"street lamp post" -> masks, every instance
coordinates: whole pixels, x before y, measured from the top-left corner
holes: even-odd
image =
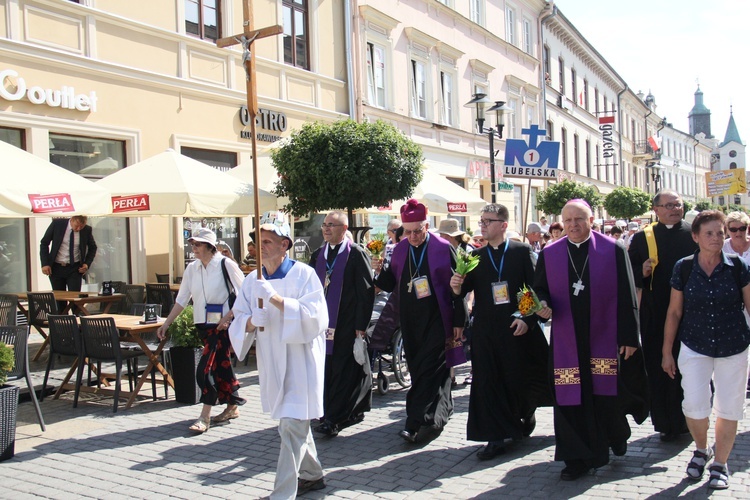
[[[483,134],[488,134],[489,142],[489,150],[491,190],[491,199],[492,203],[496,203],[496,185],[495,162],[494,141],[495,133],[501,140],[503,136],[504,123],[502,118],[504,114],[509,114],[513,112],[513,109],[506,105],[504,101],[493,101],[487,97],[485,93],[475,93],[473,99],[464,105],[466,107],[476,107],[476,118],[478,133]],[[485,111],[496,112],[496,128],[484,128],[485,116]],[[485,106],[492,104],[493,105],[485,110]]]

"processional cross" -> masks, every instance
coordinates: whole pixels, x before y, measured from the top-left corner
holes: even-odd
[[[253,176],[254,216],[257,271],[258,279],[262,278],[262,262],[260,228],[258,175],[257,156],[256,129],[256,118],[258,110],[255,57],[252,50],[255,40],[284,33],[281,24],[254,30],[254,13],[252,7],[252,0],[243,0],[243,33],[219,39],[216,42],[217,47],[222,48],[229,47],[240,43],[243,48],[243,55],[242,59],[246,74],[247,105],[251,130]]]

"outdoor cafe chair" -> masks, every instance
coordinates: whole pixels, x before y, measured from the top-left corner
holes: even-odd
[[[27,293],[28,307],[28,321],[29,325],[34,327],[45,340],[34,358],[35,362],[40,356],[49,342],[47,333],[42,328],[48,328],[48,316],[59,314],[58,305],[53,292],[39,292],[31,293]]]
[[[156,279],[157,283],[164,283],[169,284],[169,274],[162,274],[156,273]]]
[[[143,316],[146,304],[133,304],[129,315],[138,316]],[[122,346],[132,350],[143,352],[137,343],[123,342]],[[159,342],[155,338],[155,334],[154,337],[150,337],[147,342],[150,348],[153,352],[158,346]],[[151,377],[152,375],[153,399],[156,400],[156,391],[155,386],[156,368],[152,366]],[[161,352],[162,364],[166,365],[169,348],[167,344]],[[157,317],[162,315],[162,304],[155,304],[155,306]],[[168,398],[168,385],[165,383],[165,398]],[[136,367],[136,374],[137,372],[137,365]]]
[[[131,311],[133,304],[144,302],[145,294],[145,287],[141,285],[124,284],[121,291],[124,295],[120,310],[122,314],[127,314]]]
[[[124,300],[117,303],[114,303],[110,306],[109,311],[110,314],[128,314],[124,311],[128,310],[122,308]],[[124,293],[123,290],[126,283],[123,281],[111,281],[111,287],[112,293]]]
[[[132,388],[133,372],[131,366],[131,361],[144,353],[133,351],[123,351],[120,346],[119,333],[113,317],[99,317],[95,318],[80,317],[83,347],[79,360],[73,408],[77,406],[83,375],[84,357],[90,361],[97,361],[98,386],[101,387],[101,361],[115,362],[115,383],[113,413],[117,412],[121,387],[122,363],[126,361],[131,392]]]
[[[168,283],[159,283],[155,284],[151,283],[146,283],[146,303],[153,304],[161,304],[162,310],[168,315],[174,305],[174,296]]]
[[[7,326],[15,326],[17,322],[18,297],[13,294],[0,294],[0,325]]]
[[[31,378],[29,366],[28,346],[29,326],[0,326],[0,342],[13,347],[14,353],[14,367],[7,375],[7,381],[19,380],[25,378],[30,397],[34,405],[41,429],[44,433],[46,429],[41,410]]]
[[[80,363],[80,358],[82,351],[82,339],[77,317],[73,315],[50,315],[48,319],[49,323],[49,328],[50,350],[40,400],[43,400],[50,372],[54,366],[54,359],[58,356],[69,356],[76,357]]]

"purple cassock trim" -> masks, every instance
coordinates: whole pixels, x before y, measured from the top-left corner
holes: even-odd
[[[590,298],[596,298],[596,304],[590,304],[590,366],[594,395],[617,395],[617,283],[615,241],[592,231],[588,254]],[[567,237],[544,248],[546,276],[550,292],[553,314],[552,332],[553,340],[554,383],[557,402],[562,406],[581,405],[580,369],[571,304],[571,292],[568,265]]]
[[[329,322],[328,327],[335,331],[343,287],[343,276],[350,252],[350,241],[344,238],[344,247],[340,249],[336,257],[330,278],[330,282],[326,290],[326,299],[329,318]],[[327,267],[327,261],[323,248],[318,255],[316,262],[316,273],[324,287]],[[332,354],[334,341],[326,336],[326,354]],[[332,249],[329,244],[329,251]]]
[[[428,261],[430,278],[438,304],[445,333],[445,353],[447,366],[451,367],[466,363],[462,341],[453,341],[453,307],[451,291],[449,285],[453,272],[451,264],[451,244],[433,234],[431,234],[427,243]],[[397,287],[400,286],[402,273],[406,265],[406,260],[409,256],[409,249],[410,245],[407,239],[403,239],[394,249],[391,261],[391,267],[396,278]]]

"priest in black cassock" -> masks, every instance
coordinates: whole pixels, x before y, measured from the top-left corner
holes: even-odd
[[[325,244],[313,253],[310,262],[324,287],[329,316],[329,323],[326,335],[326,353],[324,395],[324,415],[315,431],[332,437],[337,435],[341,428],[361,422],[364,418],[364,413],[370,410],[372,381],[369,363],[359,364],[353,355],[354,343],[357,336],[365,338],[374,303],[374,292],[372,271],[366,252],[344,236],[348,227],[346,213],[335,211],[327,215],[321,227]]]
[[[616,456],[625,455],[631,431],[626,416],[630,413],[639,424],[648,416],[648,390],[642,354],[639,349],[637,312],[632,273],[626,251],[622,244],[590,229],[594,219],[589,205],[583,200],[570,200],[563,209],[562,214],[566,237],[546,246],[540,255],[537,265],[534,288],[544,307],[537,315],[545,319],[552,318],[550,365],[552,369],[556,447],[555,460],[566,462],[560,477],[564,480],[575,480],[593,468],[601,467],[609,462],[609,448]]]
[[[404,344],[404,350],[412,382],[406,398],[407,417],[404,429],[398,433],[405,440],[412,443],[417,440],[417,432],[434,435],[442,430],[453,412],[450,368],[466,362],[461,341],[465,317],[463,301],[451,294],[450,281],[455,265],[455,252],[451,244],[436,235],[428,233],[427,207],[411,198],[400,208],[404,239],[400,241],[393,251],[390,266],[380,272],[375,281],[378,287],[387,291],[399,290],[400,323]]]
[[[518,441],[531,434],[536,424],[535,411],[537,407],[551,405],[547,368],[548,345],[535,314],[522,319],[512,316],[518,309],[517,293],[525,286],[532,286],[534,279],[534,262],[531,245],[505,239],[509,216],[508,208],[499,204],[489,204],[482,209],[479,226],[487,245],[472,252],[480,258],[476,268],[465,276],[455,273],[451,279],[451,287],[456,296],[465,297],[469,292],[474,291],[472,338],[472,361],[473,377],[470,396],[467,429],[467,439],[474,441],[486,441],[487,445],[478,451],[477,456],[480,460],[487,460],[505,452],[506,440]]]
[[[670,190],[661,190],[653,199],[653,210],[658,218],[658,222],[633,235],[628,251],[634,274],[635,286],[642,290],[640,304],[641,338],[651,395],[650,417],[655,430],[660,433],[660,439],[665,442],[672,441],[688,431],[682,408],[683,391],[681,385],[681,376],[678,371],[672,379],[662,369],[662,348],[664,337],[664,329],[671,292],[670,281],[675,264],[678,260],[694,253],[698,248],[692,237],[691,225],[683,220],[683,203],[679,194]],[[673,348],[674,359],[678,359],[680,343],[675,341]],[[650,255],[648,241],[652,237],[652,251],[656,249],[656,256]]]

